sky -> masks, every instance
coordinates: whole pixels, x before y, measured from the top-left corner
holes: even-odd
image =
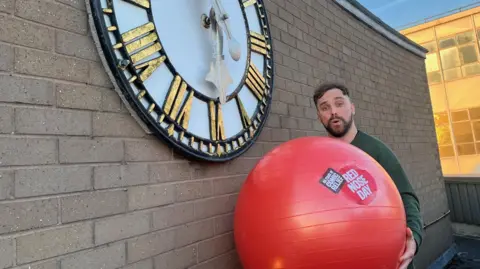
[[[476,3],[480,3],[480,0],[358,0],[363,6],[393,28],[400,30],[401,26],[424,19],[428,17],[437,15],[457,8]]]

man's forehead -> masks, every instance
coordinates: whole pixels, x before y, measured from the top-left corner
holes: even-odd
[[[342,99],[346,99],[346,97],[343,93],[342,91],[338,90],[329,90],[331,91],[327,91],[319,100],[320,103],[323,102],[330,100]]]

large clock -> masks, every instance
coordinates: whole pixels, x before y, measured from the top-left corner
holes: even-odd
[[[94,36],[113,82],[125,101],[151,132],[188,156],[198,159],[212,161],[226,161],[237,157],[244,152],[254,143],[266,121],[270,108],[273,86],[273,62],[272,41],[263,0],[87,0]]]

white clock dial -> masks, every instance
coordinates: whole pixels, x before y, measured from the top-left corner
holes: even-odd
[[[248,149],[259,134],[266,120],[269,111],[273,86],[273,58],[268,23],[262,0],[173,0],[169,1],[151,0],[102,0],[90,2],[89,10],[98,34],[95,38],[102,48],[105,66],[115,75],[114,83],[132,108],[154,133],[188,156],[213,161],[224,161],[237,157]]]

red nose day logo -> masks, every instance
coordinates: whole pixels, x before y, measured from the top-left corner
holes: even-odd
[[[371,203],[375,198],[377,190],[377,186],[374,178],[365,170],[360,169],[355,166],[347,166],[338,171],[345,180],[345,182],[342,187],[342,192],[348,197],[352,199],[359,204],[365,205]]]

